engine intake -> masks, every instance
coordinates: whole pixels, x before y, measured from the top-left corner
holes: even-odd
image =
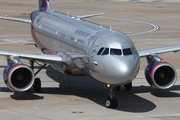
[[[167,89],[173,86],[177,80],[177,75],[176,71],[173,66],[166,62],[159,62],[153,61],[146,67],[145,72],[145,76],[148,82],[153,88],[162,89]]]
[[[24,64],[20,63],[16,64],[11,64],[7,66],[4,70],[3,76],[4,80],[4,81],[10,90],[14,91],[15,92],[23,92],[28,90],[33,86],[34,82],[34,75],[32,69],[28,66]]]

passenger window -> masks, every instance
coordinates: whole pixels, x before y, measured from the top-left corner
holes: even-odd
[[[109,53],[109,48],[105,48],[105,49],[102,54],[103,55],[108,55]]]
[[[110,49],[110,54],[113,55],[122,55],[122,53],[121,49]]]
[[[132,55],[132,52],[130,48],[126,48],[128,49],[123,49],[123,54],[126,55]]]
[[[101,55],[101,54],[104,49],[104,47],[103,47],[98,51],[97,55]]]

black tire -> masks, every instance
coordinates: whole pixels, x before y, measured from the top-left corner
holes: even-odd
[[[34,82],[34,83],[33,87],[35,92],[40,92],[41,90],[41,80],[38,78],[36,78]]]
[[[107,98],[109,99],[106,99],[105,104],[106,108],[112,108],[113,104],[113,102],[111,98]]]
[[[114,98],[112,100],[113,103],[112,108],[117,108],[118,104],[118,100]]]
[[[128,84],[124,85],[124,86],[126,90],[127,91],[131,91],[132,89],[132,82],[131,82]]]
[[[118,104],[118,100],[114,98],[113,99],[109,98],[107,100],[106,98],[105,104],[106,108],[117,108]]]

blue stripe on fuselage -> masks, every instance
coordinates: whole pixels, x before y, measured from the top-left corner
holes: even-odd
[[[49,0],[39,0],[39,10],[42,11],[47,11],[49,6]]]

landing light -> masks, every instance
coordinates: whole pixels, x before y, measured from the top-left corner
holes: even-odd
[[[107,88],[110,88],[112,86],[109,84],[107,84]]]

